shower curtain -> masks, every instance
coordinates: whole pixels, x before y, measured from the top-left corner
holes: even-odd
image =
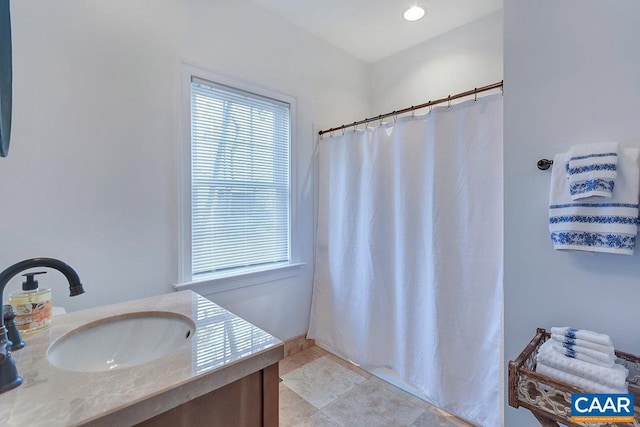
[[[438,107],[421,116],[399,118],[396,122],[321,139],[318,144],[319,170],[319,188],[316,260],[309,336],[323,347],[364,367],[386,367],[394,369],[405,382],[419,389],[437,406],[481,426],[498,426],[500,422],[500,358],[501,350],[503,227],[502,132],[502,95],[496,94],[450,106]]]

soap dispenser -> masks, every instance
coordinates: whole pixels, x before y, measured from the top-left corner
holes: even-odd
[[[51,289],[38,289],[38,281],[34,279],[34,276],[47,273],[44,271],[23,274],[26,278],[22,285],[22,291],[10,294],[9,298],[9,302],[13,307],[16,314],[15,322],[21,334],[28,334],[42,330],[50,326],[52,314]]]

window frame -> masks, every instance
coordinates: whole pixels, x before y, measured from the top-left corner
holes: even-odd
[[[179,111],[180,115],[179,156],[180,161],[179,182],[178,281],[174,286],[175,290],[189,289],[203,293],[214,293],[292,277],[301,274],[304,263],[300,262],[300,248],[297,212],[298,187],[297,183],[296,130],[296,101],[294,97],[213,72],[182,62],[180,76],[180,100]],[[214,274],[200,280],[193,280],[192,269],[192,212],[191,151],[192,147],[191,132],[191,84],[192,78],[198,79],[225,86],[289,104],[290,121],[289,164],[289,262]]]

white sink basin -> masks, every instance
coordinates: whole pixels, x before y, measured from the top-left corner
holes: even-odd
[[[50,363],[60,369],[79,372],[98,372],[126,368],[146,363],[168,355],[191,338],[195,331],[195,324],[191,319],[175,313],[167,312],[136,312],[102,319],[82,326],[64,335],[51,344],[47,352],[47,357]]]

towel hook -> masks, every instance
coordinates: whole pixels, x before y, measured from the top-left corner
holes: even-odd
[[[545,159],[541,159],[537,162],[537,166],[539,170],[548,170],[553,164],[554,163],[553,160]]]

